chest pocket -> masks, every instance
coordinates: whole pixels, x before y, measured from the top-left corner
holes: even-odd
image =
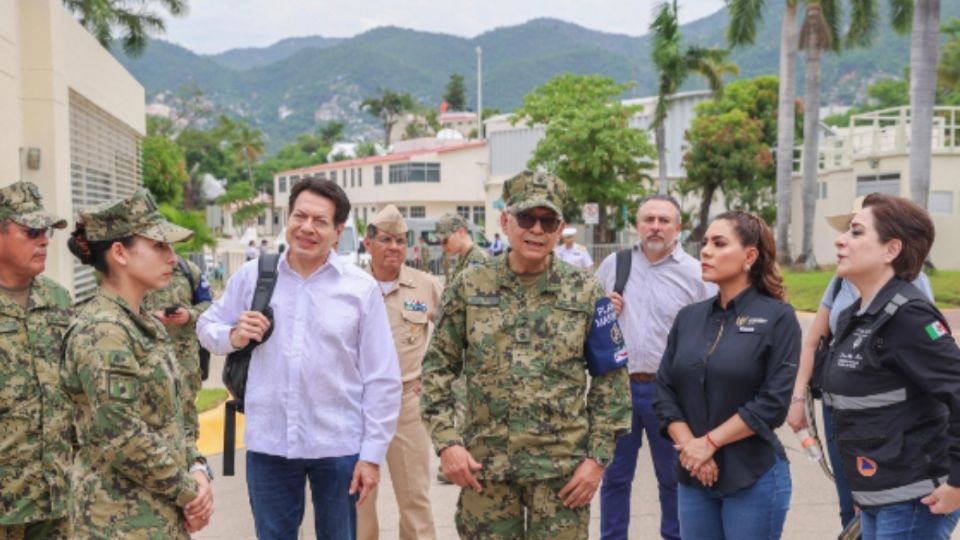
[[[505,369],[505,365],[497,360],[509,347],[512,338],[505,332],[503,313],[500,309],[500,296],[471,296],[466,299],[465,325],[468,347],[468,360],[465,365],[465,372],[490,372]],[[472,354],[471,351],[478,351],[482,354]],[[496,350],[496,354],[489,353]]]
[[[21,330],[23,325],[16,319],[0,317],[0,381],[4,381],[0,388],[0,418],[24,403],[33,392],[35,385],[32,381],[32,368],[29,359],[28,342],[25,335]]]
[[[425,338],[427,332],[428,322],[427,312],[402,309],[401,313],[404,323],[407,343],[412,344],[417,342]]]
[[[554,348],[556,357],[563,358],[582,357],[584,353],[584,345],[586,334],[593,316],[593,307],[585,303],[560,300],[556,302],[551,310],[549,320],[545,321],[547,333]]]

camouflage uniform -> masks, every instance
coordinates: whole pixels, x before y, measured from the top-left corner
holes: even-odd
[[[616,438],[630,429],[630,390],[625,365],[590,380],[585,370],[586,341],[595,319],[595,307],[606,298],[601,285],[593,276],[554,258],[538,282],[526,287],[508,266],[507,257],[499,257],[463,271],[445,292],[435,334],[424,360],[422,410],[438,452],[452,445],[463,445],[483,467],[476,473],[485,491],[462,490],[456,524],[461,536],[469,538],[587,538],[589,505],[572,510],[565,508],[556,494],[587,456],[605,465],[613,456]],[[460,430],[453,423],[454,398],[450,389],[453,380],[462,374],[466,381],[467,418]],[[505,201],[529,199],[539,193],[528,177],[522,175],[505,185]],[[526,532],[522,513],[516,515],[516,505],[531,509]],[[548,184],[551,195],[561,188]]]
[[[451,284],[456,277],[465,269],[482,263],[486,261],[488,257],[487,253],[475,245],[471,245],[470,249],[465,254],[457,256],[455,265],[449,262],[449,257],[447,257],[448,263],[444,264],[444,273],[447,285]],[[448,213],[440,217],[437,222],[435,228],[436,234],[442,239],[448,237],[462,228],[469,234],[469,224],[463,217],[458,214]]]
[[[181,325],[170,325],[165,327],[174,345],[183,384],[184,415],[188,428],[188,435],[196,441],[198,428],[198,418],[196,406],[196,399],[202,383],[199,361],[199,347],[196,330],[196,322],[201,314],[212,304],[209,300],[193,305],[194,290],[191,286],[191,282],[200,288],[206,279],[197,265],[185,260],[192,277],[188,278],[179,264],[174,265],[173,276],[169,284],[162,289],[148,292],[142,300],[145,311],[152,313],[171,306],[183,307],[189,313],[189,321]]]
[[[181,508],[198,496],[198,483],[189,472],[191,464],[204,461],[190,439],[182,411],[183,391],[173,344],[162,324],[142,308],[136,313],[119,295],[103,289],[79,309],[67,335],[64,355],[65,387],[76,408],[75,422],[79,446],[74,461],[72,497],[70,515],[74,539],[189,539]],[[130,199],[101,205],[81,215],[89,241],[105,241],[135,235],[163,241],[176,241],[190,235],[188,231],[164,221],[146,192],[140,191]]]
[[[0,292],[0,540],[40,537],[57,538],[65,536],[68,489],[68,473],[72,452],[72,409],[60,386],[61,371],[59,361],[64,335],[71,320],[71,297],[64,288],[46,277],[36,276],[28,286],[26,309]],[[0,189],[0,220],[8,219],[28,228],[65,227],[67,222],[50,217],[43,211],[39,192],[34,184],[19,182]]]

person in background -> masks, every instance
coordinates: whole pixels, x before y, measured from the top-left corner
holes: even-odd
[[[170,243],[187,239],[193,232],[164,220],[147,190],[140,189],[127,199],[110,201],[81,212],[67,247],[82,263],[93,267],[103,276],[97,295],[80,307],[66,337],[63,359],[64,387],[75,407],[75,427],[78,444],[74,464],[70,518],[73,538],[159,538],[189,540],[189,534],[205,528],[213,512],[212,472],[191,438],[183,410],[183,385],[174,347],[163,325],[144,308],[142,301],[145,291],[163,288],[171,279],[175,256]]]
[[[684,252],[678,240],[682,228],[680,207],[670,195],[652,195],[641,200],[636,217],[636,229],[640,240],[631,250],[630,272],[622,295],[615,291],[617,255],[612,253],[601,264],[596,274],[611,299],[623,332],[628,353],[633,413],[631,432],[618,440],[614,459],[605,471],[601,492],[601,535],[604,540],[627,539],[629,530],[631,488],[634,480],[638,455],[645,430],[656,475],[661,507],[660,535],[666,539],[680,539],[680,527],[677,515],[677,454],[670,439],[661,434],[654,408],[656,393],[656,375],[666,343],[666,337],[679,310],[689,304],[702,301],[714,295],[716,287],[703,281],[699,261]]]
[[[262,239],[261,242],[259,250],[259,255],[262,256],[267,255],[268,253],[269,248],[269,244],[267,239]]]
[[[949,540],[960,516],[960,352],[943,316],[925,294],[909,283],[919,275],[936,235],[928,212],[906,199],[873,192],[864,199],[861,210],[851,216],[846,231],[837,238],[837,275],[853,284],[861,297],[839,315],[836,335],[828,345],[819,377],[825,402],[832,408],[834,429],[844,473],[855,503],[860,507],[862,539],[913,538],[928,540]]]
[[[502,239],[501,238],[499,233],[494,233],[494,239],[489,248],[489,252],[491,256],[495,257],[499,255],[504,252],[506,248]]]
[[[773,236],[765,222],[750,214],[736,211],[719,214],[706,230],[701,251],[702,279],[716,283],[720,292],[714,298],[681,308],[673,324],[657,375],[658,393],[655,408],[663,430],[674,441],[679,452],[678,511],[681,537],[700,540],[725,539],[775,540],[781,537],[792,489],[786,453],[774,430],[783,423],[788,409],[800,351],[801,328],[793,309],[786,301]]]
[[[443,251],[449,256],[458,256],[456,264],[449,267],[446,283],[450,283],[465,269],[482,263],[488,258],[485,252],[475,245],[469,231],[469,226],[466,220],[458,214],[448,213],[439,218],[435,227],[435,232],[441,243]]]
[[[461,488],[455,523],[462,539],[538,538],[562,540],[587,539],[590,505],[614,451],[616,438],[629,430],[630,406],[625,351],[615,313],[599,282],[591,274],[560,262],[553,254],[563,223],[561,211],[569,195],[565,182],[549,173],[525,171],[505,182],[503,196],[508,208],[501,216],[501,226],[512,247],[505,255],[464,270],[445,290],[437,327],[424,360],[422,410],[446,477]],[[455,403],[460,399],[450,387],[461,376],[466,383],[466,416],[462,424],[454,422]]]
[[[586,247],[580,245],[575,243],[573,239],[578,229],[571,227],[567,227],[563,230],[562,237],[562,242],[555,250],[556,256],[561,260],[585,270],[589,270],[593,268],[594,263]]]
[[[815,353],[822,339],[827,339],[836,334],[839,314],[859,299],[859,294],[849,281],[835,275],[826,287],[819,307],[812,322],[805,335],[802,346],[799,367],[787,420],[788,425],[796,432],[809,426],[806,411],[807,390],[813,373]],[[839,503],[841,528],[845,528],[855,517],[855,505],[846,479],[833,430],[833,412],[831,407],[823,401],[822,405],[824,440],[830,462]],[[846,232],[852,215],[848,214],[826,217],[828,223],[839,232]],[[912,283],[927,296],[930,301],[934,302],[934,295],[928,278],[921,272]],[[863,197],[858,197],[854,204],[853,213],[858,212],[862,207]]]
[[[250,240],[248,245],[244,252],[246,261],[254,260],[258,257],[260,252],[257,248],[254,240]]]
[[[387,450],[387,461],[400,516],[399,535],[400,540],[430,540],[436,538],[430,499],[430,464],[431,442],[420,415],[421,367],[429,336],[429,324],[437,315],[442,287],[436,276],[405,266],[407,223],[395,205],[387,205],[371,221],[366,230],[364,244],[371,257],[369,272],[377,281],[383,296],[397,352],[403,385],[403,395],[396,433]],[[377,491],[373,490],[368,501],[358,511],[358,540],[376,540],[379,536],[376,502]]]
[[[258,276],[258,262],[247,262],[230,279],[223,294],[199,319],[197,328],[201,343],[214,354],[225,354],[244,348],[252,340],[262,343],[252,351],[244,403],[247,488],[259,540],[285,540],[297,537],[305,508],[306,481],[310,481],[316,538],[354,540],[356,533],[356,508],[365,504],[370,493],[379,483],[380,470],[396,428],[402,391],[399,365],[381,289],[366,271],[337,257],[335,247],[351,210],[349,200],[337,183],[313,177],[300,180],[291,190],[286,235],[288,248],[278,263],[276,284],[269,304],[274,316],[272,324],[263,314],[249,310]]]
[[[72,406],[61,386],[60,354],[66,329],[72,318],[70,294],[61,285],[41,275],[46,266],[47,252],[54,230],[66,228],[67,223],[46,213],[38,187],[30,182],[16,182],[0,189],[0,539],[41,539],[64,540],[68,535],[67,505],[69,494],[69,470],[72,458]]]

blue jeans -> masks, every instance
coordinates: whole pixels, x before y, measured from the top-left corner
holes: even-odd
[[[960,510],[944,515],[932,514],[927,506],[918,500],[861,509],[861,526],[862,540],[949,540],[960,516]]]
[[[824,424],[823,429],[827,452],[834,478],[835,486],[839,501],[841,526],[844,529],[855,516],[854,503],[852,495],[844,475],[843,466],[838,446],[833,435],[832,414],[832,409],[824,402],[822,406]]]
[[[317,459],[289,459],[250,451],[246,452],[246,472],[249,496],[258,540],[297,540],[305,508],[305,484],[309,478],[314,509],[316,538],[320,540],[354,540],[356,535],[356,517],[355,504],[357,496],[347,495],[358,455]]]
[[[631,488],[634,478],[639,450],[642,445],[642,432],[646,430],[658,485],[661,509],[661,522],[660,533],[663,539],[676,540],[680,539],[680,527],[677,515],[677,453],[671,441],[660,434],[659,425],[653,407],[656,391],[656,383],[640,383],[631,381],[631,389],[633,410],[631,432],[618,439],[613,460],[606,469],[600,493],[601,521],[601,537],[605,540],[624,540],[628,538]]]
[[[778,457],[776,463],[751,486],[731,494],[723,495],[702,487],[679,484],[679,513],[681,536],[686,539],[707,540],[778,540],[781,536],[792,491],[788,462]]]

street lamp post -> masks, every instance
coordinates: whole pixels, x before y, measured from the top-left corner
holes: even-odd
[[[477,135],[479,139],[483,139],[482,106],[482,47],[476,47],[477,61]]]

